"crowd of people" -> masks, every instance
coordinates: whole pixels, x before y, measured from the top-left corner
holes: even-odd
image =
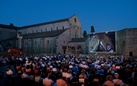
[[[0,64],[3,65],[14,65],[15,69],[15,76],[13,76],[13,70],[9,67],[8,66],[7,71],[5,71],[7,79],[6,85],[10,85],[11,84],[15,86],[15,83],[13,83],[13,79],[17,84],[17,86],[66,86],[115,86],[137,86],[137,60],[133,58],[126,58],[120,55],[118,56],[114,56],[106,55],[108,56],[93,55],[95,56],[90,55],[78,56],[78,57],[71,55],[49,55],[51,56],[45,55],[38,55],[34,56],[30,55],[25,55],[27,56],[20,56],[15,58],[14,56],[10,57],[4,57],[0,60]],[[9,82],[10,84],[7,83]]]

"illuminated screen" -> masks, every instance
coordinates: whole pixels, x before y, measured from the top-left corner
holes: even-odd
[[[115,31],[111,32],[104,32],[98,33],[90,34],[89,47],[89,52],[115,52]]]

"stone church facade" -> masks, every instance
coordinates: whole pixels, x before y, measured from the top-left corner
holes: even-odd
[[[77,16],[75,15],[72,16],[68,18],[43,23],[30,25],[21,27],[18,27],[17,30],[15,30],[20,36],[21,38],[19,43],[19,38],[15,37],[16,39],[16,44],[21,46],[20,47],[22,49],[24,53],[42,53],[59,54],[57,53],[64,54],[74,54],[76,53],[78,48],[79,48],[79,52],[82,53],[84,53],[84,51],[82,52],[80,51],[83,50],[85,50],[83,46],[84,46],[83,43],[84,41],[81,42],[81,38],[83,40],[84,38],[82,34],[82,31],[81,24]],[[72,41],[73,43],[72,39],[77,39],[79,43],[78,45],[71,45]],[[17,46],[15,47],[19,47],[19,46]]]
[[[70,52],[71,48],[69,49],[70,46],[68,46],[70,40],[71,42],[72,38],[83,38],[81,26],[80,22],[77,16],[75,15],[74,15],[69,18],[57,20],[49,22],[33,25],[23,27],[17,32],[21,32],[23,37],[22,42],[22,48],[24,52],[29,53],[42,53],[59,54],[57,53],[64,54],[68,54],[73,52]]]

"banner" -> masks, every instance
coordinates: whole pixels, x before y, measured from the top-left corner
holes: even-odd
[[[112,32],[102,32],[98,33],[90,34],[89,46],[89,50],[90,54],[92,52],[115,52],[115,31],[110,31]]]

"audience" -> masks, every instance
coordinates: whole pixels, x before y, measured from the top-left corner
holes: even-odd
[[[72,86],[76,85],[81,86],[102,86],[100,85],[107,86],[120,86],[129,84],[130,86],[132,82],[133,83],[132,85],[134,86],[134,84],[137,78],[137,67],[136,69],[137,62],[135,59],[131,58],[126,58],[122,56],[102,56],[97,55],[95,56],[80,56],[79,58],[75,56],[70,55],[70,56],[61,55],[57,55],[49,56],[45,55],[33,56],[32,55],[28,56],[12,57],[12,59],[9,58],[11,57],[6,57],[2,59],[0,64],[3,65],[14,65],[17,73],[15,77],[20,78],[23,80],[19,82],[22,83],[26,83],[30,85],[36,84],[33,86]],[[6,71],[7,77],[12,77],[10,76],[14,73],[13,72],[9,66]],[[31,81],[32,83],[28,82]]]

